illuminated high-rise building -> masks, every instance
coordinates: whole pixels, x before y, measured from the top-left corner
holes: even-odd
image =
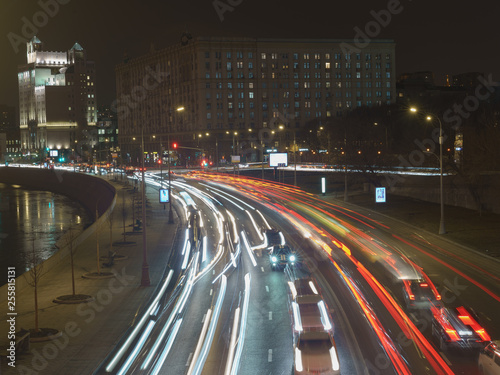
[[[86,52],[79,43],[75,43],[72,48],[65,52],[44,51],[42,42],[35,36],[27,44],[27,65],[19,66],[18,73],[19,99],[19,121],[21,137],[21,147],[24,155],[42,153],[42,157],[46,155],[47,150],[54,149],[62,150],[58,154],[69,154],[74,151],[75,143],[83,140],[90,127],[95,127],[97,119],[97,111],[95,79],[95,66],[94,62],[87,60]]]

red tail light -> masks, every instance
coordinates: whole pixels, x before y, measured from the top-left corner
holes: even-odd
[[[459,313],[458,317],[464,324],[469,326],[480,336],[483,341],[490,341],[491,339],[490,337],[483,327],[481,327],[477,321],[470,315],[466,309],[462,306],[457,308],[458,313]]]

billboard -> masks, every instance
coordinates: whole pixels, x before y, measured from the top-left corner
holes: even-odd
[[[288,166],[288,154],[286,153],[270,153],[269,156],[269,166],[272,167],[284,167]]]
[[[168,203],[169,201],[169,193],[168,189],[160,189],[159,192],[159,203]]]

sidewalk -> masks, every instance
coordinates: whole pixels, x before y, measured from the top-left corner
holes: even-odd
[[[480,214],[476,211],[454,206],[444,206],[444,213],[446,234],[440,236],[444,238],[500,260],[500,215],[489,213]],[[374,192],[356,194],[348,196],[348,204],[356,205],[423,229],[431,233],[438,234],[440,222],[440,205],[438,204],[396,195],[388,194],[386,203],[375,203]],[[335,197],[330,194],[319,198],[340,204],[344,203],[343,196]]]
[[[54,298],[72,293],[70,260],[69,256],[41,278],[38,294],[39,318],[39,328],[55,328],[62,331],[62,336],[55,340],[41,343],[31,343],[30,353],[17,353],[15,361],[16,369],[9,367],[5,357],[1,358],[0,374],[90,374],[119,340],[124,331],[128,328],[138,312],[147,301],[163,276],[177,228],[178,220],[175,216],[176,225],[168,225],[168,213],[158,201],[158,191],[148,186],[146,190],[148,200],[147,217],[148,258],[151,287],[141,287],[142,263],[143,256],[142,245],[142,234],[127,234],[126,241],[135,242],[127,245],[113,244],[113,251],[128,258],[124,260],[116,260],[111,268],[101,267],[107,260],[100,261],[101,272],[115,272],[115,277],[104,279],[85,279],[81,277],[85,273],[97,271],[96,245],[98,236],[101,257],[107,255],[110,244],[109,220],[102,226],[98,235],[92,234],[76,250],[74,261],[76,294],[88,294],[95,298],[93,302],[73,305],[52,303]],[[126,185],[120,181],[106,180],[117,189],[117,199],[112,222],[112,233],[113,243],[123,242],[123,217],[125,212],[126,231],[132,231],[132,185]],[[34,296],[33,288],[27,287],[21,290],[16,290],[16,331],[34,328]],[[4,352],[8,342],[7,334],[9,326],[5,318],[0,323],[0,353]],[[0,306],[2,313],[7,312],[7,306]]]

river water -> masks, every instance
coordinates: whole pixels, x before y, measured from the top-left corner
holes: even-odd
[[[80,230],[91,223],[91,218],[82,205],[64,196],[50,192],[24,189],[20,186],[0,183],[0,286],[7,282],[7,267],[16,267],[16,277],[29,270],[34,261],[37,262],[47,259],[58,250],[55,246],[58,239],[71,227]]]

